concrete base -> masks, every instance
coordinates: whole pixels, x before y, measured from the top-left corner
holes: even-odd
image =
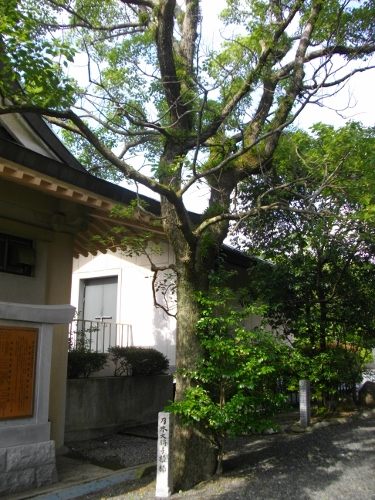
[[[50,422],[39,424],[12,425],[4,426],[0,426],[0,449],[14,447],[36,443],[49,441],[50,437]],[[13,421],[6,421],[10,424],[17,423],[16,419]]]
[[[0,448],[0,497],[37,488],[57,482],[58,480],[56,468],[55,447],[54,441],[46,441],[37,443],[5,448]]]

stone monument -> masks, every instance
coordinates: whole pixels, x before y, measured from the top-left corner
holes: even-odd
[[[174,415],[167,412],[159,412],[158,416],[157,457],[156,497],[157,498],[168,498],[173,492],[173,466],[172,462],[173,454],[173,441],[174,419]]]
[[[69,305],[56,305],[46,306],[0,302],[0,497],[28,490],[56,482],[57,478],[54,440],[50,441],[50,423],[48,418],[53,325],[70,323],[76,309]]]
[[[299,390],[300,410],[300,420],[301,426],[305,428],[310,425],[311,413],[311,395],[310,380],[299,380],[299,386],[300,392]]]

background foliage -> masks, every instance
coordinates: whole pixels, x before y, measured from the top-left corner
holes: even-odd
[[[374,265],[374,224],[373,215],[374,187],[375,137],[373,128],[365,129],[355,122],[338,130],[318,123],[309,134],[299,131],[285,135],[274,157],[274,169],[244,187],[242,201],[251,204],[260,196],[271,202],[280,198],[287,198],[294,210],[266,212],[249,222],[236,241],[238,245],[260,255],[268,261],[251,268],[252,297],[261,300],[265,305],[265,320],[284,337],[294,336],[293,348],[300,352],[299,377],[309,377],[315,390],[327,395],[336,391],[340,384],[347,383],[353,386],[359,381],[368,350],[375,346]]]

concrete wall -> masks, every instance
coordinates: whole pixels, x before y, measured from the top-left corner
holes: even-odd
[[[66,419],[65,424],[65,442],[88,439],[115,433],[123,428],[157,421],[157,416],[173,397],[173,377],[169,375],[161,375],[157,376],[141,376],[96,378],[67,379]]]
[[[49,413],[51,424],[51,437],[55,442],[57,452],[63,447],[64,439],[64,413],[66,390],[66,386],[65,381],[67,370],[68,336],[68,325],[59,324],[54,326],[53,331],[52,356],[52,366],[50,384],[50,400]],[[69,234],[59,233],[55,233],[55,238],[49,245],[48,250],[46,292],[46,299],[45,303],[51,305],[64,303],[68,304],[70,299],[71,278],[73,254],[73,236]]]

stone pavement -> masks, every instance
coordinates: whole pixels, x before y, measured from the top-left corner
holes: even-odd
[[[174,492],[169,500],[375,500],[375,413],[371,411],[360,411],[354,415],[315,422],[307,431],[293,425],[286,432],[262,435],[242,436],[228,440],[227,454],[223,465],[224,473],[199,484],[190,490]],[[138,481],[125,482],[99,491],[83,495],[79,500],[155,500],[155,473]]]
[[[129,481],[139,479],[148,474],[156,469],[156,464],[152,463],[115,471],[88,463],[83,461],[62,456],[58,456],[56,460],[57,470],[59,482],[52,485],[9,496],[6,500],[24,500],[28,499],[41,500],[64,500],[73,499],[125,481]]]
[[[83,460],[60,455],[57,459],[57,466],[59,482],[53,485],[10,496],[6,500],[24,500],[28,499],[41,500],[66,500],[80,497],[89,498],[101,497],[99,490],[114,490],[119,483],[134,481],[154,472],[156,468],[156,463],[143,464],[114,471]],[[327,453],[330,434],[326,434],[324,430],[341,428],[343,432],[338,433],[338,439],[344,439],[345,443],[347,439],[346,433],[351,432],[351,426],[362,426],[361,422],[373,425],[375,418],[375,410],[362,411],[351,417],[345,417],[319,421],[315,420],[312,426],[307,429],[302,429],[296,422],[295,413],[289,416],[280,415],[279,425],[283,429],[284,433],[276,435],[269,431],[269,437],[264,436],[249,438],[243,438],[245,445],[241,446],[241,438],[233,441],[232,445],[228,444],[228,457],[229,474],[227,480],[233,475],[238,482],[237,472],[229,473],[234,464],[238,459],[241,467],[245,464],[247,455],[249,451],[249,439],[252,439],[258,468],[262,454],[265,449],[265,444],[275,446],[276,451],[280,454],[280,464],[287,462],[285,472],[288,481],[293,483],[292,487],[296,489],[296,482],[291,480],[293,475],[292,460],[287,458],[287,450],[293,453],[290,438],[305,435],[308,440],[308,436],[314,436],[312,443],[323,437],[324,443],[321,448]],[[182,493],[187,499],[192,494],[202,494],[202,498],[217,498],[210,491],[203,495],[203,491],[194,491]],[[310,461],[306,464],[298,460],[298,464],[307,470],[312,467]],[[341,451],[337,457],[329,457],[329,463],[333,464],[337,460],[341,460]],[[272,457],[272,447],[270,447],[265,460],[268,464]],[[347,441],[354,440],[352,446],[357,446],[356,442],[360,434],[356,434]],[[354,478],[356,483],[363,477],[362,471]],[[149,494],[152,499],[155,495],[155,486]],[[298,495],[293,498],[315,498],[310,495],[306,497]],[[281,497],[276,496],[272,498],[292,498],[294,497],[282,495]],[[257,440],[260,444],[260,449],[256,452]],[[350,494],[347,498],[353,499],[358,497]],[[244,495],[232,498],[247,498],[245,492]],[[368,446],[372,447],[370,441],[366,437]],[[157,447],[155,441],[149,445]],[[258,470],[256,477],[263,472]],[[255,471],[253,463],[250,469]],[[282,440],[277,447],[277,445],[278,439]],[[132,491],[132,498],[137,498]],[[234,483],[231,483],[231,488],[234,489]],[[131,453],[128,446],[126,452]],[[269,484],[271,478],[267,474]],[[148,498],[147,494],[140,498]],[[318,431],[323,429],[323,435]],[[177,496],[173,495],[173,498],[181,498]],[[338,448],[336,444],[332,449]],[[324,455],[322,450],[319,455]],[[375,498],[375,495],[367,498]],[[258,485],[258,494],[260,494],[259,487]],[[337,498],[332,496],[326,498]],[[358,429],[353,431],[358,433]],[[277,494],[272,491],[272,495]],[[322,468],[320,464],[318,469]],[[233,450],[229,449],[233,446]]]

